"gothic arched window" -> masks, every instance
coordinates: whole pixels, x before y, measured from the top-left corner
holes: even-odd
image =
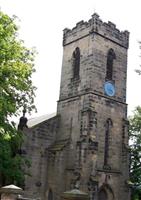
[[[113,49],[109,49],[107,56],[107,62],[106,77],[107,80],[112,80],[113,76],[113,62],[115,58],[116,60],[116,56],[115,53]]]
[[[80,63],[80,50],[78,46],[74,51],[72,56],[73,58],[73,77],[74,79],[78,79],[79,77]]]
[[[109,141],[110,131],[113,124],[111,119],[109,117],[106,121],[105,128],[106,129],[105,132],[105,144],[104,159],[104,167],[107,167],[108,165],[109,150]]]
[[[108,200],[108,197],[106,196],[108,196],[105,190],[103,189],[101,190],[100,191],[98,195],[98,200]]]
[[[53,193],[51,189],[49,189],[48,198],[48,200],[53,200]]]

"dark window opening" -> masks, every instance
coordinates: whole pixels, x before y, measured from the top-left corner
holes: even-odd
[[[109,120],[108,118],[106,122],[106,126],[105,129],[106,127],[105,134],[105,144],[104,159],[104,165],[105,167],[108,166],[109,151],[109,142],[110,130],[112,126],[112,121],[109,117]]]
[[[113,76],[113,63],[115,58],[116,60],[116,56],[115,53],[113,49],[111,49],[108,51],[107,58],[107,63],[106,78],[108,80],[112,80]]]
[[[80,49],[77,47],[73,53],[73,77],[74,79],[78,79],[79,77],[80,63]]]
[[[108,200],[107,194],[105,190],[103,189],[99,192],[98,196],[98,200]]]
[[[48,200],[53,200],[53,193],[51,189],[49,189],[48,198]]]

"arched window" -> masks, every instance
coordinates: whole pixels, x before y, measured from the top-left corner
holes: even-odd
[[[112,80],[113,76],[113,62],[115,58],[116,60],[116,56],[115,53],[113,49],[109,49],[107,56],[107,62],[106,77],[107,80]]]
[[[51,189],[49,189],[48,196],[48,200],[53,200],[53,193]]]
[[[98,195],[98,200],[108,200],[108,197],[106,196],[108,196],[105,190],[103,189],[101,190],[100,191]]]
[[[80,63],[80,49],[77,47],[74,51],[72,56],[73,58],[73,77],[74,79],[78,79],[79,77]]]
[[[109,150],[109,141],[110,131],[113,124],[111,119],[109,117],[106,121],[105,130],[106,128],[105,133],[105,144],[104,159],[104,167],[107,167],[108,165]]]

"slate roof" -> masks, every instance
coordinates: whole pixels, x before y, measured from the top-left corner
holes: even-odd
[[[50,119],[51,118],[55,117],[56,115],[56,113],[51,113],[53,114],[48,114],[36,117],[32,118],[29,118],[27,124],[29,128],[30,128],[45,121]]]

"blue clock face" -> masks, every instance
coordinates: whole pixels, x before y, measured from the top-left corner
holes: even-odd
[[[111,97],[115,95],[115,86],[110,82],[106,82],[104,85],[104,90],[106,94],[106,95],[111,96]]]

